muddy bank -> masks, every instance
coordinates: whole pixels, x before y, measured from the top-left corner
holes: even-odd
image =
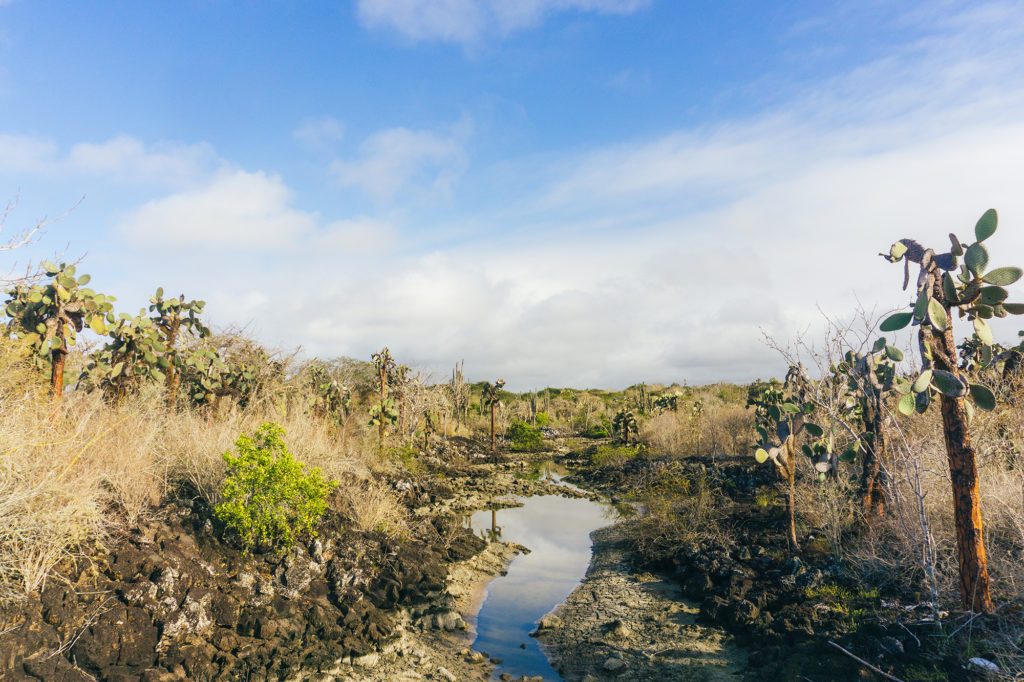
[[[630,541],[622,525],[614,525],[593,532],[593,557],[584,580],[565,602],[543,619],[537,633],[555,668],[567,680],[735,680],[744,668],[746,655],[721,628],[704,626],[696,623],[697,607],[685,601],[678,585],[661,577],[633,571],[630,558]]]

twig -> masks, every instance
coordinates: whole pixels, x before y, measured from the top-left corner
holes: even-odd
[[[918,637],[901,622],[898,622],[899,626],[905,630],[909,634],[913,637],[919,646],[922,645]]]
[[[979,611],[975,613],[972,613],[971,617],[963,624],[957,628],[947,636],[947,639],[951,638],[958,632],[972,623],[974,619],[981,615]]]
[[[904,682],[899,678],[895,677],[885,672],[857,656],[844,648],[835,642],[830,640],[828,643],[875,673],[879,674],[885,678],[894,682]]]

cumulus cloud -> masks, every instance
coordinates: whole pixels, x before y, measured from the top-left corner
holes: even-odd
[[[428,130],[416,130],[401,127],[378,131],[360,143],[357,157],[352,160],[336,160],[330,168],[341,186],[357,187],[378,201],[390,200],[401,190],[412,187],[422,192],[446,195],[450,192],[452,185],[464,171],[467,161],[463,146],[454,135],[442,135]]]
[[[135,245],[140,247],[201,248],[230,249],[252,247],[261,248],[290,246],[297,239],[314,230],[316,219],[312,214],[292,208],[289,204],[291,193],[280,178],[263,172],[221,171],[205,185],[148,202],[127,216],[119,226],[120,232]]]
[[[626,14],[635,12],[648,5],[650,0],[517,0],[511,3],[504,0],[358,0],[357,15],[361,23],[368,28],[381,28],[394,31],[413,41],[436,41],[469,44],[475,43],[488,35],[506,35],[514,31],[538,25],[550,15],[571,10],[607,14]]]

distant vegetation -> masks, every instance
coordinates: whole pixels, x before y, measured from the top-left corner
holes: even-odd
[[[995,343],[988,319],[1024,313],[1024,304],[1010,303],[1008,288],[1024,275],[1016,266],[989,267],[997,214],[990,210],[979,220],[970,243],[951,235],[950,249],[935,251],[906,238],[895,243],[883,257],[903,265],[904,287],[912,287],[913,304],[879,321],[863,314],[853,323],[831,322],[826,345],[778,347],[789,368],[785,377],[741,385],[638,384],[619,391],[551,387],[519,394],[504,390],[504,381],[466,382],[461,362],[441,382],[400,363],[386,346],[368,358],[306,358],[290,351],[268,348],[236,330],[212,331],[204,321],[205,303],[156,290],[147,309],[134,314],[115,310],[116,298],[88,288],[91,279],[72,264],[44,263],[39,278],[11,287],[4,305],[8,330],[0,343],[0,599],[16,599],[37,591],[63,558],[139,518],[176,495],[198,496],[249,547],[283,547],[312,532],[331,490],[361,527],[401,536],[411,521],[388,479],[442,469],[452,458],[544,450],[547,440],[566,437],[600,469],[610,471],[645,465],[643,481],[627,493],[646,508],[645,542],[652,547],[679,547],[720,532],[717,472],[723,461],[770,464],[779,478],[750,495],[755,507],[784,513],[786,543],[791,553],[826,552],[869,590],[897,585],[933,605],[956,603],[972,611],[992,612],[1000,602],[1019,597],[1024,551],[1024,388],[1020,374],[1024,343],[1010,347]],[[682,473],[672,462],[696,457],[706,474]],[[909,326],[915,331],[912,354],[892,334]],[[448,445],[456,439],[474,445],[458,454]],[[960,319],[971,334],[956,337],[953,326]]]

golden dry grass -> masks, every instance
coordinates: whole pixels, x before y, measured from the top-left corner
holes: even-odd
[[[104,541],[111,531],[140,524],[172,493],[190,492],[216,504],[225,470],[221,454],[232,449],[240,433],[252,433],[263,421],[275,421],[285,428],[287,445],[297,460],[320,468],[326,476],[354,481],[342,491],[350,497],[356,525],[396,533],[404,532],[404,510],[392,493],[369,480],[372,470],[392,465],[377,459],[374,447],[357,424],[344,432],[298,411],[285,415],[267,411],[226,409],[214,419],[191,410],[169,411],[156,389],[114,406],[103,402],[99,395],[68,391],[58,409],[52,411],[44,380],[26,362],[16,343],[0,341],[0,599],[13,599],[41,588],[61,559],[78,552],[88,540]]]

